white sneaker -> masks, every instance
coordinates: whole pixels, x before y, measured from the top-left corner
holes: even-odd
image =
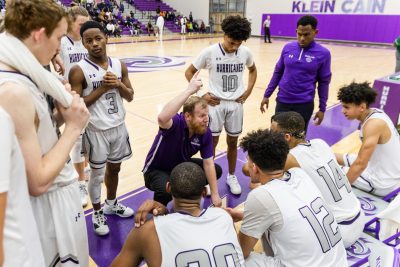
[[[105,214],[109,215],[113,215],[113,214],[117,215],[121,217],[129,217],[133,216],[134,212],[133,209],[130,208],[118,202],[117,201],[117,200],[112,204],[109,203],[108,200],[105,200],[105,203],[103,209]]]
[[[92,215],[92,221],[94,230],[96,234],[101,236],[106,235],[109,233],[109,229],[108,225],[106,221],[106,217],[104,215],[103,210],[98,210],[100,211],[94,211],[94,213]]]
[[[207,196],[211,196],[211,192],[210,185],[208,184],[204,187],[206,187],[206,194]]]
[[[88,195],[86,183],[84,180],[83,182],[79,182],[79,186],[80,196],[82,207],[83,207],[87,206],[88,202],[87,199]]]
[[[236,176],[234,175],[228,174],[227,177],[226,183],[229,185],[231,193],[235,195],[237,195],[241,194],[241,187]]]

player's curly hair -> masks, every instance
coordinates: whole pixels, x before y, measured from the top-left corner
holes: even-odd
[[[169,181],[171,186],[171,193],[174,198],[195,200],[200,198],[206,184],[207,179],[204,172],[202,168],[196,164],[192,162],[184,162],[179,164],[172,170]]]
[[[223,31],[226,35],[234,40],[241,41],[245,41],[250,37],[251,31],[251,24],[247,19],[242,17],[238,15],[230,16],[229,16],[224,19],[221,25]]]
[[[305,137],[305,122],[303,117],[298,113],[293,111],[288,111],[290,112],[281,112],[277,113],[271,117],[271,122],[276,122],[280,128],[280,132],[286,133],[289,134],[294,137],[300,139],[304,139]]]
[[[344,86],[343,87],[339,89],[338,96],[338,100],[342,102],[343,103],[360,105],[362,103],[366,103],[369,108],[370,104],[374,103],[377,95],[377,92],[372,88],[368,82],[358,83],[352,82],[351,84]]]
[[[246,150],[249,157],[262,171],[270,172],[279,170],[283,170],[289,151],[289,147],[287,142],[282,134],[277,132],[271,131],[269,129],[263,130],[259,129],[259,130],[250,132],[246,136],[241,139],[240,145],[246,153]]]

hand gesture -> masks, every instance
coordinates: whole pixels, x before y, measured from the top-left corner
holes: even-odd
[[[266,112],[266,108],[267,110],[269,106],[269,98],[264,97],[262,101],[261,100],[260,110],[262,113]],[[265,104],[265,108],[264,110],[264,106]]]
[[[216,207],[221,207],[222,205],[222,201],[219,195],[219,193],[212,193],[211,196],[212,204]]]
[[[65,69],[64,64],[62,60],[60,55],[58,54],[51,60],[54,70],[61,75],[64,75]]]
[[[78,129],[79,131],[83,130],[86,126],[90,118],[90,114],[82,98],[74,91],[71,92],[73,99],[70,108],[65,108],[57,102],[57,109],[60,113],[65,123],[66,127],[70,127],[74,129]],[[68,89],[67,85],[66,87],[67,91]]]
[[[315,125],[320,125],[322,122],[324,118],[324,112],[320,111],[318,111],[315,115],[313,119]]]
[[[154,216],[155,216],[167,214],[168,212],[167,207],[162,204],[156,201],[152,200],[146,200],[139,208],[136,212],[135,215],[135,227],[139,227],[144,224],[147,218],[147,216],[151,211]]]
[[[191,94],[193,94],[200,90],[200,89],[203,85],[202,81],[201,80],[198,76],[200,72],[200,70],[198,70],[193,76],[189,83],[188,88],[187,88]]]
[[[117,76],[113,73],[109,71],[107,71],[105,75],[103,77],[102,85],[108,90],[116,88],[120,86],[120,81],[119,81]]]
[[[238,222],[242,220],[243,220],[243,211],[237,210],[230,208],[225,208],[225,209],[231,216],[234,222]]]
[[[244,104],[247,99],[249,96],[251,92],[247,90],[240,96],[240,97],[235,100],[235,101],[239,103]]]
[[[220,99],[215,96],[214,95],[210,93],[207,93],[203,95],[202,98],[206,100],[209,105],[214,106],[219,105],[220,103]]]

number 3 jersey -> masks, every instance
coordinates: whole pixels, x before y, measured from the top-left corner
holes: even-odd
[[[177,212],[166,216],[160,216],[154,217],[154,222],[160,244],[162,255],[162,267],[184,267],[191,266],[195,267],[199,266],[204,267],[209,266],[215,267],[224,266],[241,267],[245,266],[244,261],[243,254],[237,239],[237,235],[233,223],[231,216],[225,211],[219,208],[208,208],[197,217],[187,214]]]
[[[193,66],[197,69],[209,69],[209,92],[221,99],[226,100],[235,100],[243,94],[245,90],[243,79],[243,74],[246,67],[250,67],[254,65],[253,57],[248,47],[241,45],[237,51],[233,53],[228,53],[224,51],[222,44],[218,43],[203,50],[197,59],[193,62]]]
[[[124,122],[125,114],[122,98],[117,88],[114,88],[107,91],[88,108],[91,115],[88,128],[99,130],[106,130],[118,126]],[[115,74],[121,82],[122,77],[121,62],[117,59],[108,57],[108,66],[107,70],[94,63],[87,58],[83,59],[78,63],[84,74],[87,85],[87,87],[82,89],[82,96],[87,96],[102,85],[103,78],[107,71],[111,72]]]

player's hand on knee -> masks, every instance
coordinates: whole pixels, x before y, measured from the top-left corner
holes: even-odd
[[[210,93],[207,93],[203,95],[202,98],[206,100],[209,105],[214,106],[219,105],[220,103],[220,99],[215,96],[214,95]]]
[[[146,200],[139,208],[136,212],[135,215],[135,227],[139,227],[144,224],[147,219],[148,214],[151,213],[155,216],[168,214],[168,210],[165,205],[153,200]]]
[[[65,108],[60,105],[58,105],[58,109],[60,112],[63,118],[66,125],[66,127],[70,127],[74,129],[76,129],[80,131],[85,128],[87,124],[90,117],[90,114],[82,98],[76,93],[72,93],[73,99],[70,107],[69,108]]]
[[[263,114],[269,106],[269,98],[264,97],[262,101],[261,100],[260,110]],[[265,105],[265,110],[264,108]]]

